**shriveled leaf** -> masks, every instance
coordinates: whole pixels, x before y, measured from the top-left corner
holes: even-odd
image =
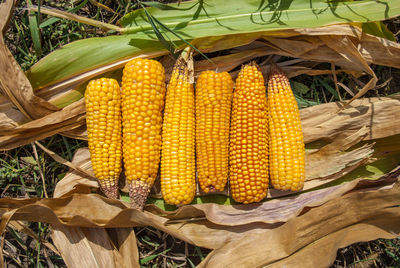
[[[49,114],[58,110],[58,108],[42,99],[34,95],[31,84],[22,71],[20,67],[4,43],[3,36],[0,34],[0,69],[2,70],[0,73],[0,93],[8,98],[13,105],[25,116],[25,120],[39,118],[45,115]],[[2,111],[2,113],[6,113],[6,111]]]
[[[107,234],[106,229],[98,228],[85,228],[67,227],[60,225],[53,225],[52,238],[56,246],[61,252],[61,256],[68,267],[115,267],[113,248],[112,244],[111,244]],[[64,249],[68,247],[68,252]]]
[[[400,110],[400,96],[395,95],[389,98],[369,98],[357,99],[348,107],[342,110],[343,105],[339,102],[323,104],[300,110],[305,143],[309,143],[319,140],[331,141],[334,139],[344,138],[356,132],[363,127],[366,127],[368,131],[364,140],[369,140],[387,137],[399,134],[400,128],[394,127],[399,119],[398,118]]]
[[[336,186],[325,189],[310,192],[300,195],[282,199],[276,199],[266,202],[246,205],[240,204],[232,206],[223,206],[212,203],[182,207],[176,211],[166,216],[169,220],[167,224],[190,221],[191,219],[204,217],[209,221],[215,224],[227,226],[235,226],[261,222],[271,224],[285,222],[291,218],[295,217],[306,207],[311,207],[318,206],[353,189],[357,185],[358,181],[354,181],[343,186]],[[203,215],[195,212],[195,210],[203,211]],[[155,210],[161,215],[165,212]]]
[[[309,266],[314,267],[325,267],[330,265],[335,258],[337,249],[358,241],[372,240],[378,238],[396,238],[400,233],[400,227],[397,223],[400,213],[398,202],[400,195],[400,190],[397,185],[394,189],[369,192],[353,192],[342,197],[334,199],[319,207],[314,208],[303,214],[274,229],[265,229],[261,232],[255,229],[233,240],[227,240],[226,243],[209,254],[199,267],[243,266],[248,267],[259,267],[269,265],[273,267],[280,267],[284,266],[297,267]],[[319,256],[325,256],[322,258],[312,258],[317,251]]]
[[[43,199],[30,199],[22,200],[0,199],[0,212],[4,218],[6,209],[13,219],[48,222],[58,227],[61,222],[69,228],[58,234],[65,243],[72,240],[79,244],[72,246],[71,257],[76,249],[80,249],[83,256],[92,255],[88,261],[92,262],[107,263],[112,267],[121,267],[111,263],[115,259],[111,256],[113,248],[109,243],[103,229],[95,228],[70,228],[74,227],[123,227],[143,225],[155,227],[190,243],[215,250],[200,264],[215,267],[225,266],[233,263],[246,266],[259,266],[273,263],[277,261],[283,261],[287,256],[289,261],[293,252],[297,254],[308,247],[318,247],[323,240],[327,239],[334,244],[327,253],[329,258],[321,258],[321,264],[326,265],[335,254],[337,247],[360,240],[381,237],[391,238],[399,235],[398,225],[396,220],[400,215],[400,207],[396,206],[400,196],[400,188],[396,185],[392,187],[386,183],[398,179],[400,174],[398,169],[392,173],[383,186],[377,182],[366,183],[355,191],[335,197],[327,202],[323,201],[296,211],[295,215],[301,211],[300,216],[287,218],[287,223],[268,224],[260,222],[256,222],[234,226],[215,224],[204,218],[199,218],[195,221],[188,219],[182,222],[168,222],[168,218],[162,217],[149,212],[142,212],[127,208],[118,201],[102,198],[98,195],[84,194],[75,194],[67,198]],[[342,242],[335,234],[347,229],[349,225],[366,232],[347,233],[347,239]],[[278,200],[274,202],[275,210],[284,207],[285,200]],[[232,252],[232,254],[224,255],[225,250]],[[374,228],[362,228],[365,224]],[[371,230],[381,230],[371,234]]]
[[[158,216],[147,211],[143,212],[134,209],[128,208],[127,204],[116,200],[107,199],[96,194],[74,194],[67,197],[43,199],[38,198],[20,199],[4,198],[0,199],[0,214],[7,213],[11,215],[10,219],[16,220],[41,221],[56,224],[62,224],[73,227],[112,227],[149,226],[159,227]],[[297,209],[279,217],[271,215],[264,215],[265,218],[260,222],[268,223],[283,222],[296,215],[302,208],[307,207],[310,203],[310,207],[324,203],[330,199],[328,194],[326,198],[318,201],[311,198],[312,203],[306,196],[302,198],[305,202],[301,205],[298,205]],[[268,207],[277,209],[284,206],[291,198],[281,198],[274,201],[266,202]],[[397,180],[398,172],[384,178],[383,185],[389,185],[393,184],[393,180]],[[353,185],[344,187],[342,190],[330,197],[337,197],[355,187],[361,181]],[[182,215],[186,215],[184,211],[193,208],[205,206],[203,205],[191,205],[181,208],[178,212]],[[382,187],[382,181],[372,181],[366,188],[364,183],[363,191],[375,185]],[[257,207],[257,203],[247,208],[242,206],[237,206],[238,210],[243,209],[248,211],[253,210]],[[197,210],[199,212],[191,214],[193,218],[204,217],[203,211]],[[169,217],[162,217],[162,225],[168,224]],[[340,187],[327,191],[334,193]],[[180,215],[174,212],[170,218],[174,219],[174,215]],[[315,193],[322,196],[324,191]],[[240,219],[245,223],[250,223],[245,219]],[[185,218],[184,222],[191,221]],[[226,224],[229,225],[242,225],[240,224]]]
[[[52,239],[57,247],[60,251],[64,261],[68,267],[122,267],[126,268],[133,267],[139,267],[139,256],[134,232],[133,228],[112,228],[108,229],[98,228],[91,228],[69,227],[61,225],[52,225]]]
[[[86,112],[85,114],[84,100],[82,99],[58,111],[49,114],[40,118],[10,129],[4,129],[0,130],[0,147],[4,149],[11,149],[37,140],[45,138],[63,131],[74,129],[79,127],[83,124],[85,124]]]
[[[3,18],[0,22],[0,29],[1,39],[3,39],[3,35],[4,35],[8,25],[12,17],[13,11],[14,7],[15,9],[16,1],[10,0],[6,0],[8,1],[2,1],[2,3],[0,3],[0,14],[1,18]]]
[[[93,188],[99,188],[99,184],[97,180],[93,176],[82,176],[82,173],[76,170],[69,171],[65,177],[56,185],[53,196],[56,198],[65,196],[76,192],[79,193],[91,193]],[[78,149],[73,158],[72,163],[76,166],[88,173],[93,173],[93,172],[90,160],[90,152],[86,147]]]

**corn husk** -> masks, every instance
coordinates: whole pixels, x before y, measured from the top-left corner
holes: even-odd
[[[369,64],[377,64],[400,68],[400,47],[379,23],[371,22],[399,15],[400,5],[394,0],[384,2],[354,1],[346,3],[316,2],[311,8],[308,1],[297,1],[291,6],[281,8],[282,12],[271,12],[268,6],[259,6],[250,1],[232,1],[232,6],[218,0],[210,1],[206,7],[217,21],[199,11],[197,20],[181,24],[183,11],[190,20],[203,2],[186,2],[161,12],[155,8],[147,8],[149,12],[169,27],[175,29],[202,52],[226,51],[226,55],[195,62],[195,75],[208,68],[229,71],[235,76],[235,68],[250,60],[271,55],[289,56],[302,59],[298,61],[281,62],[281,67],[291,77],[302,74],[314,75],[331,74],[332,70],[310,68],[310,62],[327,62],[339,67],[335,72],[345,72],[353,76],[369,75],[370,81],[355,94],[351,102],[338,102],[319,105],[301,110],[302,122],[307,151],[306,181],[303,192],[293,193],[270,190],[267,199],[258,204],[242,205],[233,203],[226,192],[219,195],[205,195],[199,191],[193,204],[179,208],[165,206],[156,187],[143,212],[129,208],[126,195],[119,200],[111,200],[99,195],[99,186],[93,175],[88,148],[80,148],[70,163],[36,141],[58,133],[76,138],[86,139],[83,91],[89,79],[99,76],[121,77],[120,68],[133,57],[159,57],[168,71],[172,64],[167,51],[157,39],[142,10],[134,11],[121,20],[120,35],[83,40],[72,43],[48,55],[24,74],[5,45],[3,35],[15,1],[8,0],[0,5],[0,16],[7,19],[0,22],[0,149],[9,149],[34,142],[56,160],[70,167],[70,172],[57,184],[53,198],[0,199],[1,231],[2,235],[7,225],[30,232],[21,227],[21,220],[51,223],[54,245],[46,246],[60,253],[68,267],[139,267],[139,257],[133,226],[151,226],[192,244],[213,250],[198,267],[261,267],[265,266],[316,267],[329,266],[335,258],[337,249],[355,242],[383,238],[394,238],[400,234],[398,201],[400,197],[399,175],[400,135],[400,96],[358,99],[368,90],[375,86],[377,78]],[[164,29],[163,35],[181,47],[185,42]],[[262,72],[267,73],[270,65],[261,63]],[[368,10],[366,17],[358,16]],[[214,34],[210,36],[210,29],[215,29]],[[320,19],[315,20],[316,10]],[[343,24],[349,19],[355,22]]]

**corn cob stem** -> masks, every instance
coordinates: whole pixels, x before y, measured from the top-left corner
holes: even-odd
[[[230,115],[233,87],[233,82],[231,77],[227,72],[219,73],[212,71],[206,71],[201,73],[197,80],[196,89],[196,143],[197,165],[198,179],[201,189],[205,192],[210,192],[223,191],[227,182],[228,176],[228,156]]]
[[[160,159],[162,116],[165,93],[165,72],[163,66],[157,61],[146,59],[135,59],[127,63],[123,71],[122,84],[122,108],[123,130],[123,154],[126,179],[129,184],[131,203],[131,207],[142,210],[146,201],[151,188],[157,176]]]
[[[194,91],[192,83],[190,81],[190,74],[187,66],[188,62],[181,58],[179,58],[176,63],[167,89],[166,102],[164,113],[162,140],[161,181],[161,189],[164,200],[169,204],[181,205],[191,203],[194,197],[196,188],[195,179],[195,120]],[[192,57],[189,57],[189,63]]]
[[[266,196],[268,185],[268,118],[267,103],[263,76],[255,62],[243,67],[240,72],[236,81],[236,86],[233,97],[232,112],[230,132],[230,146],[229,150],[230,172],[230,187],[232,196],[235,201],[245,203],[245,204],[260,201]]]
[[[297,103],[292,92],[288,78],[276,65],[272,65],[268,83],[268,101],[270,129],[270,173],[272,186],[277,189],[282,190],[288,190],[297,191],[303,188],[305,176],[305,152],[299,111]]]
[[[107,197],[116,199],[118,196],[118,181],[121,171],[121,148],[122,146],[121,139],[120,89],[117,81],[113,79],[103,78],[90,81],[85,92],[86,118],[87,123],[88,141],[92,164],[95,175],[99,181],[102,190]]]

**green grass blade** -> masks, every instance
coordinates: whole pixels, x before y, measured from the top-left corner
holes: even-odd
[[[317,81],[321,83],[323,87],[331,93],[335,98],[335,100],[339,100],[339,98],[338,94],[335,89],[330,86],[326,81],[317,76],[315,77]]]
[[[162,254],[164,254],[170,251],[172,249],[167,249],[163,251],[158,254],[153,254],[144,258],[140,259],[140,264],[143,265],[149,262],[157,257]]]
[[[35,51],[38,58],[40,58],[42,54],[41,44],[39,27],[38,26],[38,19],[39,13],[36,13],[29,11],[29,27],[31,34]],[[32,4],[30,0],[28,0],[28,6],[32,6]],[[38,9],[40,9],[40,3],[39,1]]]
[[[141,2],[139,2],[143,9],[149,22],[152,27],[154,32],[156,35],[158,39],[163,45],[170,53],[172,55],[176,58],[176,56],[174,52],[174,48],[172,47],[171,42],[168,42],[161,33],[158,28],[155,24],[154,22],[154,18],[146,11],[146,9]]]
[[[200,1],[195,1],[195,3],[191,6],[185,8],[181,8],[178,6],[174,6],[165,4],[158,2],[143,2],[142,4],[146,6],[156,8],[162,10],[189,10],[196,6]]]
[[[61,20],[60,18],[52,17],[42,22],[39,26],[39,28],[44,28],[49,26]],[[86,3],[90,0],[84,0],[84,1],[75,7],[67,10],[67,12],[74,13],[76,12],[86,5]]]
[[[157,22],[163,29],[171,33],[176,37],[180,39],[182,41],[187,45],[189,46],[196,51],[206,59],[210,60],[209,59],[209,58],[194,46],[191,44],[186,40],[174,31],[170,29],[165,25],[161,22],[155,18],[153,16],[153,20]]]

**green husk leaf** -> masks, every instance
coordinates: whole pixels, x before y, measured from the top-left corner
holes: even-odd
[[[331,3],[323,1],[311,1],[307,0],[266,2],[252,1],[233,1],[216,0],[212,1],[191,1],[178,4],[173,4],[169,6],[184,9],[192,8],[183,12],[179,10],[163,10],[151,7],[147,11],[171,29],[183,34],[185,38],[194,38],[224,35],[228,32],[236,34],[278,29],[307,28],[339,23],[376,21],[389,18],[400,12],[400,6],[393,0],[383,2],[379,1],[350,1]],[[139,32],[151,30],[143,10],[136,10],[123,17],[119,23],[126,28],[126,32]]]
[[[386,26],[386,25],[381,22],[368,22],[362,24],[362,28],[363,32],[376,36],[384,38],[395,42],[396,40],[395,36],[394,35]]]
[[[191,10],[162,10],[155,8],[146,8],[149,14],[165,26],[158,28],[165,39],[175,43],[178,47],[182,45],[182,39],[192,43],[206,36],[207,40],[201,40],[205,44],[214,38],[221,38],[226,35],[235,35],[236,40],[224,45],[228,49],[236,41],[235,46],[248,43],[249,36],[253,33],[268,32],[281,29],[286,29],[318,27],[337,23],[374,21],[386,19],[400,14],[400,3],[395,0],[389,0],[383,4],[379,1],[358,1],[335,4],[319,1],[311,6],[308,0],[293,1],[290,6],[281,7],[279,11],[274,11],[274,6],[248,0],[244,1],[229,1],[216,0],[205,3],[200,0],[196,6],[193,1],[170,6],[184,9],[192,6]],[[71,77],[77,74],[125,59],[141,55],[147,57],[159,56],[168,53],[159,41],[143,10],[137,10],[125,16],[120,22],[125,28],[126,34],[121,35],[87,39],[74,42],[50,54],[35,65],[26,73],[34,88],[40,88]],[[245,34],[248,38],[240,39],[238,34]]]

